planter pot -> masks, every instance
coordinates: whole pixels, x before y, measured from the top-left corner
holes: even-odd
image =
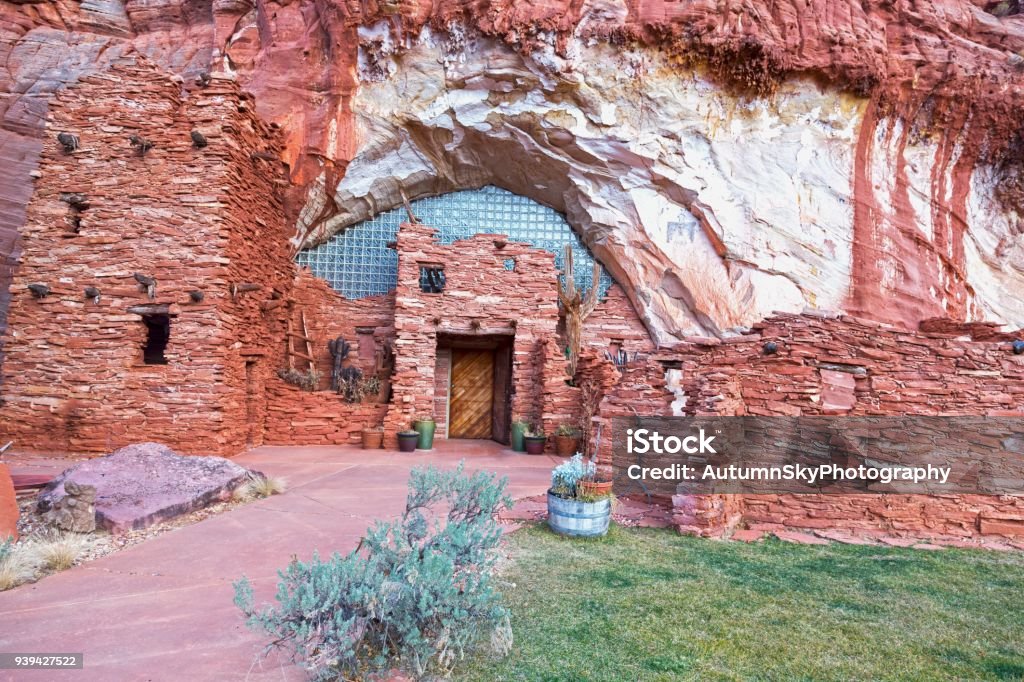
[[[511,427],[511,447],[513,451],[520,452],[525,452],[524,436],[527,426],[524,424],[517,424],[513,423]]]
[[[566,457],[570,457],[575,454],[578,448],[579,441],[579,437],[575,436],[571,436],[555,435],[555,451],[558,456]]]
[[[432,420],[416,420],[414,423],[414,429],[418,434],[418,449],[428,450],[432,449],[434,436],[436,428],[436,423]]]
[[[412,432],[400,432],[397,434],[399,451],[404,452],[414,452],[421,434],[414,431]]]
[[[613,484],[611,481],[579,481],[577,486],[582,494],[590,496],[608,495],[611,493]]]
[[[553,531],[561,535],[577,537],[594,537],[606,535],[608,529],[611,512],[611,501],[609,497],[593,502],[584,502],[573,499],[564,499],[554,495],[549,492],[547,497],[548,505],[548,524]]]
[[[525,436],[524,438],[525,450],[528,454],[537,455],[543,454],[546,442],[546,436]]]
[[[364,429],[361,431],[362,449],[381,449],[383,442],[383,430],[373,429]]]

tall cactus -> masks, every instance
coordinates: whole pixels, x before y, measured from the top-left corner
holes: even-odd
[[[339,391],[343,363],[350,351],[351,346],[341,335],[335,339],[328,342],[328,348],[333,360],[331,376],[331,387],[333,391]]]
[[[601,266],[595,261],[591,286],[584,296],[577,288],[574,277],[573,254],[570,244],[564,246],[565,256],[565,265],[564,282],[559,281],[559,299],[565,315],[565,324],[568,366],[566,371],[570,377],[575,377],[582,341],[582,332],[584,320],[592,313],[598,303],[599,285]]]

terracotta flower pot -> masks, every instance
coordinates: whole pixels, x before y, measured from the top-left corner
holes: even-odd
[[[609,495],[612,491],[613,483],[610,481],[579,481],[577,485],[579,492],[585,495],[595,497]]]
[[[399,451],[404,452],[415,452],[420,433],[413,431],[410,432],[400,432],[397,434]]]
[[[558,456],[569,457],[577,452],[579,441],[579,436],[555,435],[555,451]]]
[[[524,436],[524,443],[527,454],[538,455],[543,455],[546,442],[546,436]]]
[[[362,445],[363,449],[381,449],[383,442],[383,430],[379,429],[363,429],[361,432]]]

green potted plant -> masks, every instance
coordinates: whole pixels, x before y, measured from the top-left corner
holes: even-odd
[[[577,537],[594,537],[606,535],[610,522],[612,497],[610,491],[599,494],[588,492],[581,483],[588,480],[593,481],[596,475],[596,466],[593,461],[584,460],[580,454],[575,454],[571,459],[555,467],[552,472],[552,483],[547,495],[549,527],[558,534]]]
[[[525,452],[524,438],[525,432],[529,429],[529,425],[526,421],[520,420],[516,420],[511,425],[511,447],[514,452]]]
[[[419,434],[418,445],[418,449],[428,450],[432,449],[434,436],[436,428],[436,423],[433,417],[429,415],[423,415],[418,417],[414,420],[413,429]]]
[[[525,449],[528,454],[537,455],[543,454],[547,438],[540,428],[531,426],[524,434],[524,443]]]
[[[420,435],[417,431],[411,430],[399,431],[397,435],[398,441],[399,451],[404,452],[411,452],[415,451]]]
[[[558,426],[554,437],[556,455],[563,457],[567,457],[571,456],[577,452],[579,443],[580,433],[579,429],[572,425],[564,423]]]

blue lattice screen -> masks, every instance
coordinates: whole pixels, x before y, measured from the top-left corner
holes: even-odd
[[[585,289],[590,287],[594,260],[561,214],[530,199],[493,186],[487,186],[480,189],[454,192],[411,202],[412,211],[420,221],[439,230],[439,239],[446,244],[480,233],[506,234],[511,240],[526,242],[555,254],[557,267],[564,268],[563,247],[568,242],[572,247],[577,285]],[[408,218],[403,206],[352,226],[317,247],[302,251],[295,257],[298,264],[308,266],[314,274],[326,280],[337,291],[349,299],[388,293],[395,288],[397,280],[397,253],[386,244],[396,239],[399,225]],[[600,290],[602,297],[613,280],[602,269]]]

